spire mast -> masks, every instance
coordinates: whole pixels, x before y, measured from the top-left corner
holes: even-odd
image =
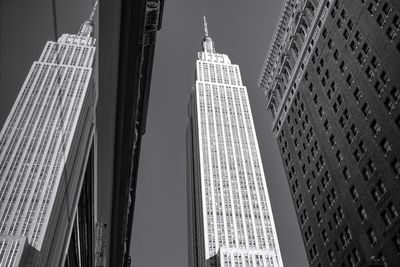
[[[203,16],[204,22],[204,37],[208,37],[208,28],[206,18],[207,17]]]
[[[214,44],[212,39],[209,35],[208,31],[208,27],[207,23],[206,18],[207,17],[203,16],[204,30],[204,36],[202,40],[203,42],[203,51],[210,53],[215,53],[215,51]]]
[[[95,12],[97,8],[98,2],[98,0],[96,0],[96,1],[93,7],[90,15],[88,20],[85,21],[81,26],[79,33],[80,36],[92,36],[94,25],[94,20]]]
[[[94,16],[95,16],[95,12],[97,8],[98,2],[98,0],[96,0],[96,1],[92,9],[92,11],[90,15],[88,20],[93,22]]]

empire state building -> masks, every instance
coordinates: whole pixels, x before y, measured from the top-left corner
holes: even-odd
[[[95,111],[97,99],[97,92],[92,79],[92,68],[95,52],[95,40],[92,35],[94,25],[93,20],[97,1],[89,19],[83,23],[78,34],[63,34],[56,42],[48,40],[39,59],[34,62],[30,70],[0,134],[0,266],[94,266],[94,238],[95,152]]]
[[[239,66],[231,63],[227,55],[216,53],[213,40],[208,34],[207,23],[204,17],[204,26],[205,32],[202,44],[202,51],[198,53],[198,58],[196,62],[195,86],[190,98],[189,107],[189,122],[187,130],[187,172],[189,259],[189,266],[283,266],[270,203],[246,87],[242,83]]]

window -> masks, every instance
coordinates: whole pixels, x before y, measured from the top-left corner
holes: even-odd
[[[332,133],[329,139],[331,146],[333,147],[335,144],[336,143],[335,138],[333,134]]]
[[[336,50],[335,50],[333,55],[336,61],[337,61],[339,57],[339,52],[337,48]]]
[[[354,139],[354,135],[352,135],[352,134],[350,131],[346,133],[346,139],[349,145],[351,144]]]
[[[365,104],[363,105],[361,110],[362,110],[363,115],[366,117],[371,113],[371,111],[367,103],[363,103]]]
[[[381,197],[381,196],[378,192],[376,188],[374,188],[371,190],[371,194],[375,202],[376,203],[380,201]]]
[[[362,96],[362,94],[359,88],[357,87],[356,87],[353,94],[355,98],[357,101],[358,102]]]
[[[391,166],[397,177],[399,177],[400,175],[400,162],[397,158],[392,161]]]
[[[351,74],[348,74],[347,78],[346,79],[347,84],[348,84],[350,87],[353,82],[353,79]]]
[[[345,71],[346,65],[344,62],[345,61],[342,61],[339,67],[342,73]]]
[[[343,37],[347,40],[349,37],[349,33],[347,29],[346,28],[343,32]]]
[[[341,14],[340,14],[343,19],[345,19],[345,18],[347,15],[346,11],[344,10],[346,9],[342,9]]]
[[[329,129],[330,125],[329,126],[329,122],[327,119],[323,122],[325,123],[323,124],[326,131]]]
[[[353,155],[357,162],[358,162],[360,161],[363,154],[358,148],[356,148],[353,153]]]
[[[336,158],[339,164],[343,159],[342,155],[339,149],[336,153]]]
[[[383,138],[381,142],[380,141],[380,145],[383,151],[385,156],[387,156],[387,154],[391,151],[391,147],[389,143],[386,138]]]
[[[362,47],[362,51],[363,50],[365,54],[368,54],[370,50],[370,49],[367,43],[364,43]]]
[[[309,88],[310,93],[313,92],[313,83],[310,83],[308,88]]]
[[[307,179],[306,184],[309,191],[312,187],[310,179]]]
[[[357,57],[357,61],[358,61],[360,65],[362,65],[364,61],[364,55],[363,57],[362,53],[359,53]]]
[[[369,181],[369,180],[372,176],[376,169],[376,168],[371,159],[367,162],[367,166],[362,169],[362,172],[365,182]]]
[[[354,52],[356,48],[356,44],[354,40],[352,40],[350,44],[350,47],[353,52]]]
[[[353,248],[351,252],[352,253],[348,255],[348,260],[350,264],[353,267],[353,266],[355,267],[360,261],[360,257],[358,252],[356,248]]]
[[[346,109],[343,111],[343,115],[341,116],[339,120],[339,125],[340,123],[341,128],[345,128],[344,127],[350,116],[349,113],[348,109]]]
[[[320,117],[323,117],[324,115],[323,107],[321,106],[318,111]]]
[[[377,68],[379,64],[379,61],[374,55],[371,60],[371,63],[375,69]]]
[[[318,103],[318,96],[316,93],[313,99],[315,105],[319,104]]]
[[[388,15],[391,10],[390,5],[389,7],[388,3],[384,3],[383,8],[382,6],[382,10],[386,16],[387,15]]]
[[[329,49],[332,49],[333,45],[333,43],[332,39],[329,39],[328,44]]]
[[[374,88],[378,96],[380,96],[383,90],[383,87],[379,81],[376,81],[374,85]]]
[[[385,85],[388,83],[389,79],[389,77],[385,70],[384,69],[381,73],[380,78]]]
[[[362,222],[363,222],[368,218],[365,210],[363,206],[361,205],[358,209],[358,213]]]
[[[333,263],[335,259],[334,258],[334,254],[332,250],[333,249],[329,249],[328,254],[329,260],[331,264]]]
[[[367,66],[365,72],[365,73],[369,79],[371,79],[373,75],[373,72],[371,67],[369,66]]]
[[[390,114],[395,108],[395,102],[389,97],[387,97],[384,102],[384,105]]]
[[[339,109],[337,102],[335,102],[332,107],[335,113],[339,112],[338,111],[338,107]]]
[[[359,43],[361,40],[361,33],[357,30],[355,33],[355,38]]]
[[[336,24],[339,29],[340,29],[342,25],[342,21],[339,17]]]
[[[377,183],[377,187],[382,195],[387,191],[385,186],[382,180],[379,180]]]
[[[316,196],[314,195],[313,194],[311,198],[313,205],[314,207],[317,203]]]
[[[390,94],[394,101],[398,102],[400,99],[400,90],[399,90],[395,87],[394,86],[390,92]]]
[[[378,241],[376,236],[373,230],[372,229],[371,227],[367,232],[368,237],[371,245],[374,245]]]
[[[322,220],[321,214],[319,210],[316,214],[317,221],[319,224]]]
[[[345,166],[342,172],[344,179],[345,177],[346,183],[350,178],[350,173],[348,168],[346,167],[348,166]]]
[[[390,214],[392,218],[396,218],[398,215],[398,213],[393,203],[391,201],[388,205],[388,209]]]
[[[352,126],[350,128],[351,131],[354,136],[356,136],[358,132],[357,128],[355,124],[352,124]]]
[[[353,200],[355,200],[359,198],[359,195],[357,190],[353,184],[350,188],[350,192]]]
[[[397,29],[399,29],[400,27],[400,19],[398,15],[395,15],[393,18],[392,22]]]
[[[352,30],[354,26],[354,24],[351,19],[349,19],[347,25],[350,30]]]
[[[385,21],[382,15],[380,14],[379,14],[376,20],[378,24],[378,25],[382,27],[385,22]]]
[[[381,213],[381,217],[386,227],[390,226],[392,222],[391,218],[386,210],[385,210]]]

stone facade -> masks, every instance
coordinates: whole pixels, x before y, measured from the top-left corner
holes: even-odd
[[[365,266],[378,261],[383,266],[400,266],[400,234],[399,229],[400,191],[400,144],[396,140],[400,133],[400,77],[398,73],[400,66],[400,2],[385,0],[285,1],[282,15],[260,77],[259,86],[265,90],[269,109],[273,117],[273,131],[276,135],[292,195],[310,266]]]

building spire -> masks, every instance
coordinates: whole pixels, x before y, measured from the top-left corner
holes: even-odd
[[[94,28],[94,18],[98,3],[98,0],[96,0],[96,1],[92,9],[92,11],[90,15],[88,20],[87,20],[82,24],[78,35],[87,37],[92,36],[92,35]]]
[[[207,23],[206,18],[204,15],[203,20],[204,25],[204,29],[203,46],[203,51],[206,52],[211,53],[215,53],[214,43],[211,37],[209,36]]]
[[[207,17],[203,16],[204,22],[204,37],[208,37],[208,28],[206,18]]]
[[[92,23],[95,15],[95,12],[97,8],[98,2],[98,0],[96,0],[96,1],[92,9],[92,11],[89,17],[89,21],[92,21]]]

